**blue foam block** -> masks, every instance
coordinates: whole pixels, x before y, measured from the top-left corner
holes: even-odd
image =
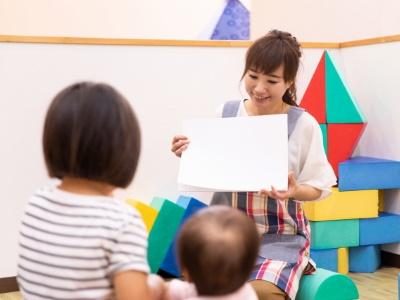
[[[180,195],[177,200],[176,203],[182,207],[186,209],[191,199],[195,199],[193,197],[189,196]]]
[[[321,268],[336,272],[338,271],[338,249],[329,249],[317,250],[313,249],[309,252],[311,257],[316,263],[318,268]]]
[[[354,157],[339,164],[339,175],[338,186],[340,191],[357,190],[384,189],[391,189],[400,188],[400,161],[396,161],[376,158],[368,157]]]
[[[395,243],[400,242],[400,215],[393,214],[387,213],[380,213],[378,218],[360,219],[359,223],[360,229],[360,246],[365,245],[374,245],[390,243]]]
[[[353,247],[349,248],[349,272],[357,272],[370,273],[374,272],[379,268],[381,263],[381,259],[380,246],[378,245],[371,245],[367,246]]]
[[[181,275],[176,256],[176,252],[177,234],[176,234],[172,243],[168,250],[166,255],[163,261],[160,266],[160,269],[166,272],[175,277],[180,277]],[[178,233],[183,224],[195,213],[199,210],[207,206],[207,205],[192,197],[191,197],[187,204],[187,206],[178,229],[177,232]]]

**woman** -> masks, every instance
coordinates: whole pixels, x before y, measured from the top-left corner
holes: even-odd
[[[336,178],[324,152],[321,130],[316,120],[296,104],[296,87],[295,82],[301,55],[300,45],[290,33],[274,30],[253,43],[247,52],[245,67],[242,77],[249,99],[225,103],[220,113],[221,117],[238,117],[280,114],[288,114],[288,146],[289,174],[287,191],[278,191],[273,188],[269,191],[264,189],[257,193],[253,192],[218,193],[214,195],[212,203],[227,203],[244,211],[254,220],[263,236],[262,245],[256,265],[251,275],[250,280],[260,299],[295,299],[302,273],[312,273],[315,269],[315,265],[309,257],[310,241],[310,225],[304,214],[302,202],[321,199],[329,195],[331,186],[336,184]],[[188,147],[189,139],[180,135],[173,138],[171,150],[178,156]]]

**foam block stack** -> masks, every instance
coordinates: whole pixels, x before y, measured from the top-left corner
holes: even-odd
[[[160,264],[160,269],[175,277],[180,277],[181,274],[176,257],[176,245],[177,235],[175,235],[174,239],[167,252],[161,265]],[[185,211],[179,225],[178,232],[181,226],[195,213],[206,206],[205,204],[199,201],[194,198],[191,198],[187,201],[181,203],[178,198],[178,204],[180,203],[184,205]]]
[[[156,273],[162,271],[168,274],[172,277],[180,277],[181,274],[178,265],[176,257],[176,240],[179,229],[191,216],[206,205],[193,197],[184,196],[180,196],[176,203],[161,197],[154,197],[149,205],[136,200],[127,200],[127,202],[138,210],[142,217],[149,233],[148,242],[148,259],[150,267],[152,273]]]
[[[157,272],[167,253],[168,249],[172,242],[185,211],[182,207],[168,200],[164,200],[160,208],[152,229],[149,234],[148,241],[148,259],[150,266],[151,272],[155,273]]]
[[[338,176],[338,164],[351,156],[365,127],[366,123],[363,116],[337,68],[330,52],[324,51],[316,70],[305,92],[300,105],[316,118],[321,127],[323,134],[324,144],[328,159]]]
[[[331,196],[321,201],[305,203],[305,212],[311,223],[312,233],[311,256],[319,265],[344,274],[349,270],[353,272],[374,272],[380,265],[380,244],[400,242],[400,215],[381,213],[384,209],[382,189],[400,189],[400,162],[391,160],[369,157],[351,157],[352,153],[366,126],[366,122],[337,67],[330,53],[325,51],[305,92],[300,105],[315,117],[320,125],[324,142],[324,147],[328,158],[338,178],[338,188],[334,188]]]
[[[164,198],[158,197],[154,197],[150,206],[137,200],[128,200],[128,203],[135,207],[141,214],[146,224],[151,224],[148,242],[148,259],[152,273],[162,272],[159,274],[168,275],[171,277],[180,277],[181,273],[177,262],[176,253],[176,241],[179,229],[193,214],[207,206],[193,197],[181,196],[176,203]],[[325,267],[334,269],[335,273],[328,270],[320,269],[313,275],[303,276],[300,284],[300,290],[296,300],[307,300],[330,299],[326,297],[334,290],[338,290],[335,295],[337,300],[357,299],[358,295],[358,291],[351,279],[346,276],[336,273],[337,270],[348,268],[347,261],[347,248],[343,248],[329,251],[321,250],[311,250],[322,258],[327,257],[329,258],[322,261],[329,261],[335,265]]]

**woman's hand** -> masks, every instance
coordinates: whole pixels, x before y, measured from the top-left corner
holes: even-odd
[[[299,201],[312,201],[318,199],[322,195],[322,190],[306,184],[298,184],[293,172],[289,172],[288,179],[288,191],[278,191],[273,187],[271,187],[271,192],[264,189],[260,190],[259,193],[262,196],[267,196],[279,200],[288,200],[289,198],[293,198]]]
[[[263,196],[267,196],[278,200],[286,200],[290,198],[294,198],[298,188],[297,182],[294,176],[294,172],[289,172],[288,177],[288,190],[286,191],[280,191],[276,190],[272,185],[271,187],[271,191],[269,191],[265,189],[259,190],[259,194]]]
[[[171,150],[177,157],[181,157],[182,152],[187,149],[188,145],[190,142],[186,136],[180,135],[178,135],[173,137]]]

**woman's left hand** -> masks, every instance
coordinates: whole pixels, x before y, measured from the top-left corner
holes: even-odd
[[[272,185],[271,187],[271,191],[269,191],[265,189],[260,190],[259,193],[262,196],[266,196],[279,200],[288,200],[289,198],[293,198],[296,193],[296,192],[298,185],[293,172],[289,172],[288,177],[288,190],[286,191],[280,191],[276,190]]]

